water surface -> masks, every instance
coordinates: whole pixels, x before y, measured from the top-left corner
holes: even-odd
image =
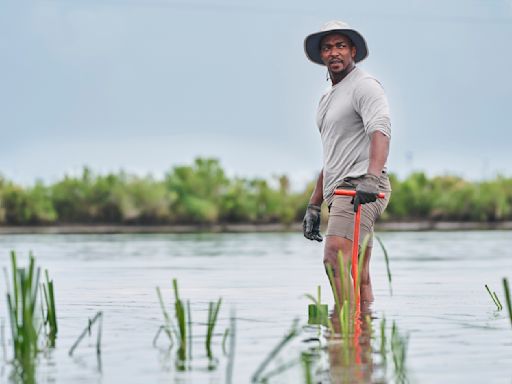
[[[319,283],[328,294],[328,284],[322,264],[322,245],[305,240],[301,234],[259,234],[134,235],[20,235],[0,237],[0,265],[9,266],[8,250],[16,249],[21,264],[32,249],[39,265],[48,269],[55,282],[59,328],[57,348],[39,360],[38,382],[45,383],[225,383],[225,361],[221,349],[222,334],[229,324],[231,308],[236,311],[236,353],[233,383],[248,383],[256,368],[289,328],[294,318],[306,324],[308,300],[303,297],[303,293],[315,293]],[[418,232],[382,233],[381,237],[389,251],[393,276],[393,296],[389,291],[382,251],[376,248],[372,260],[372,274],[375,298],[372,314],[376,326],[382,316],[397,323],[401,332],[411,335],[407,363],[412,383],[512,383],[512,328],[504,310],[498,313],[483,286],[487,283],[503,299],[502,277],[512,278],[512,232],[500,231],[467,232]],[[158,285],[171,306],[171,278],[179,279],[181,295],[191,301],[194,335],[192,371],[178,374],[165,350],[165,340],[161,338],[158,349],[152,346],[153,337],[163,321],[155,290]],[[208,302],[223,297],[223,303],[214,341],[214,352],[221,363],[216,371],[209,373],[203,345]],[[101,371],[96,358],[94,336],[80,345],[72,358],[66,355],[70,346],[97,311],[104,311]],[[273,383],[298,383],[303,381],[300,365],[274,378]],[[0,316],[6,322],[5,284],[0,284]],[[6,381],[10,367],[4,363],[0,381]],[[286,351],[282,359],[294,356],[293,348]],[[376,372],[371,381],[378,381]]]

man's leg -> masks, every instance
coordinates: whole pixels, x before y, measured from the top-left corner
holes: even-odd
[[[352,299],[353,291],[353,281],[351,277],[351,271],[347,269],[348,263],[351,259],[352,251],[352,241],[346,238],[335,236],[327,236],[324,251],[324,266],[329,265],[332,269],[335,278],[337,293],[341,303],[347,298],[348,301],[347,292]],[[362,269],[360,272],[360,295],[361,301],[366,301],[371,302],[374,300],[371,282],[370,271],[370,263],[372,247],[367,247]],[[345,274],[348,277],[343,292],[341,288],[340,267],[338,257],[338,253],[341,249],[344,258]]]
[[[346,238],[338,236],[330,235],[325,238],[326,240],[324,250],[324,263],[326,270],[329,265],[333,272],[338,297],[341,303],[345,300],[349,300],[353,296],[352,281],[350,273],[348,269],[348,262],[351,257],[352,241]],[[340,250],[343,254],[345,269],[345,274],[348,278],[342,291],[341,282],[340,276],[341,276],[340,264],[338,260],[338,254]]]

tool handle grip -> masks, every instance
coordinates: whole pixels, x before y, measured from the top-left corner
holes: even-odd
[[[355,190],[348,190],[340,189],[336,189],[334,192],[335,195],[351,196],[355,196],[356,192]],[[377,197],[381,199],[385,197],[385,195],[384,193],[380,193],[376,195],[378,196]]]

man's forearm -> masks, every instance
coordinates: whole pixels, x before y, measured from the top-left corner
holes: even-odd
[[[319,175],[313,192],[309,202],[311,204],[317,205],[321,205],[323,201],[323,169],[322,169]]]
[[[369,159],[369,165],[367,173],[375,175],[380,176],[384,167],[386,163],[389,151],[389,145],[390,141],[389,137],[385,135],[379,131],[375,131],[371,136]]]

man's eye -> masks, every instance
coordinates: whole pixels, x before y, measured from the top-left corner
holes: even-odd
[[[336,45],[337,48],[343,48],[347,46],[343,43],[339,43],[337,44]]]
[[[326,51],[330,50],[330,47],[326,46],[323,46],[322,49],[322,51]]]

